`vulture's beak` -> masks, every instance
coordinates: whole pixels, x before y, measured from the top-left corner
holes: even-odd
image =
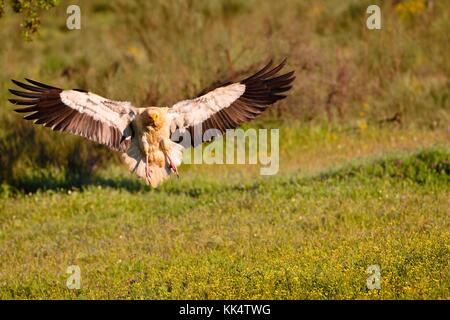
[[[157,113],[152,113],[151,115],[150,113],[150,118],[153,124],[156,124],[157,120],[158,122],[159,117]]]

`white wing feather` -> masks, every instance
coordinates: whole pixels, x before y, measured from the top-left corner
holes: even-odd
[[[64,104],[81,113],[85,113],[94,119],[109,124],[107,125],[116,127],[123,132],[130,122],[133,120],[136,113],[135,108],[128,102],[113,101],[90,92],[81,92],[73,90],[65,90],[60,93],[61,100]]]
[[[240,97],[244,94],[246,86],[240,83],[235,83],[230,85],[218,88],[209,92],[206,94],[195,99],[181,101],[172,106],[168,111],[169,121],[171,121],[170,128],[173,133],[178,127],[181,133],[187,127],[196,125],[204,121],[221,110],[228,107]]]

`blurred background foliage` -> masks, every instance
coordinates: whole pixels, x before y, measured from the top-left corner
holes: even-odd
[[[129,1],[123,0],[63,1],[11,1],[9,5],[0,0],[0,8],[5,11],[0,21],[0,68],[0,183],[19,185],[35,176],[50,175],[56,179],[85,177],[116,162],[118,158],[103,147],[91,144],[83,139],[32,125],[13,112],[7,99],[11,97],[7,90],[13,86],[8,79],[30,78],[65,88],[84,88],[115,100],[128,100],[137,106],[168,106],[181,99],[192,97],[215,81],[223,79],[236,80],[244,74],[255,70],[271,58],[278,60],[288,56],[288,69],[296,69],[297,77],[290,97],[270,110],[258,121],[293,128],[315,124],[331,128],[364,128],[386,124],[399,127],[417,127],[433,130],[445,130],[449,123],[449,54],[450,8],[445,1],[421,0],[388,1],[344,0],[318,1],[296,0],[287,1],[225,0]],[[379,4],[382,11],[382,30],[366,29],[366,7],[371,4]],[[68,30],[66,26],[66,7],[77,3],[81,9],[81,30]]]
[[[59,0],[10,0],[5,2],[5,0],[0,0],[0,18],[4,15],[5,11],[5,6],[9,5],[13,12],[22,16],[22,21],[20,24],[24,38],[31,41],[32,35],[36,33],[41,24],[40,15],[43,10],[48,10],[56,6],[59,2]]]

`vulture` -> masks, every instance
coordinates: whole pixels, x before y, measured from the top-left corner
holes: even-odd
[[[56,131],[65,131],[104,145],[120,153],[126,165],[149,185],[154,187],[174,173],[178,176],[178,167],[181,163],[184,149],[212,140],[207,134],[209,129],[215,132],[214,138],[227,130],[236,128],[243,123],[252,120],[263,112],[269,106],[286,97],[285,93],[290,90],[295,77],[293,71],[281,75],[277,75],[286,63],[286,59],[274,67],[271,61],[256,73],[238,82],[227,82],[194,99],[180,101],[169,107],[135,107],[130,102],[114,101],[84,90],[65,90],[28,79],[25,83],[14,80],[11,82],[26,91],[8,90],[21,99],[8,99],[11,103],[20,107],[14,110],[19,113],[25,113],[24,119],[32,121]]]

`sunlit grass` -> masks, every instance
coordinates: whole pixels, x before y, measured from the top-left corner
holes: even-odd
[[[383,28],[379,32],[365,29],[366,9],[371,1],[286,1],[280,2],[231,0],[186,2],[105,0],[87,1],[79,0],[83,20],[81,30],[68,31],[65,26],[66,6],[75,2],[62,1],[54,10],[44,13],[42,27],[32,42],[24,42],[20,35],[20,17],[11,13],[0,19],[0,37],[8,39],[0,48],[0,140],[0,181],[14,184],[23,179],[24,168],[32,166],[37,170],[67,166],[74,154],[80,155],[71,165],[75,174],[83,171],[90,174],[109,165],[111,158],[105,149],[93,147],[81,139],[74,137],[65,137],[42,128],[31,129],[30,123],[24,123],[7,102],[11,79],[33,78],[62,88],[83,88],[113,99],[130,101],[137,106],[169,106],[177,101],[194,96],[214,81],[240,78],[263,64],[270,58],[277,60],[288,57],[287,69],[295,69],[297,78],[288,98],[263,115],[263,123],[288,119],[305,123],[328,123],[329,127],[353,127],[370,130],[374,125],[397,114],[403,128],[412,128],[446,130],[449,122],[448,102],[449,92],[448,80],[449,68],[447,31],[449,27],[448,6],[436,0],[431,8],[422,8],[419,1],[407,1],[402,10],[392,1],[379,2],[383,13]],[[344,156],[347,136],[330,129],[328,138],[340,143],[343,151],[337,152],[336,158]],[[328,153],[314,155],[300,165],[304,168],[315,162],[321,168]],[[297,138],[293,132],[299,128],[283,122],[293,139],[285,144],[295,144]],[[348,139],[351,148],[360,148],[362,155],[367,154],[357,143],[357,137]],[[414,11],[408,19],[404,19],[399,11]],[[101,159],[94,168],[90,157]],[[285,158],[282,170],[292,165]],[[8,163],[12,156],[15,163]]]
[[[349,167],[324,175],[307,177],[295,176],[253,180],[245,182],[199,180],[196,184],[170,183],[154,191],[143,190],[131,191],[106,187],[88,187],[84,191],[46,192],[3,199],[0,203],[0,251],[2,258],[0,265],[0,298],[142,298],[159,299],[170,298],[191,299],[208,298],[289,299],[420,298],[449,298],[449,280],[448,268],[450,239],[448,213],[449,173],[449,149],[436,149],[409,156],[394,157],[386,161],[377,161],[361,166]],[[79,265],[82,273],[82,290],[71,291],[65,285],[68,276],[65,272],[68,265]],[[366,270],[369,265],[380,265],[382,290],[368,291]]]

